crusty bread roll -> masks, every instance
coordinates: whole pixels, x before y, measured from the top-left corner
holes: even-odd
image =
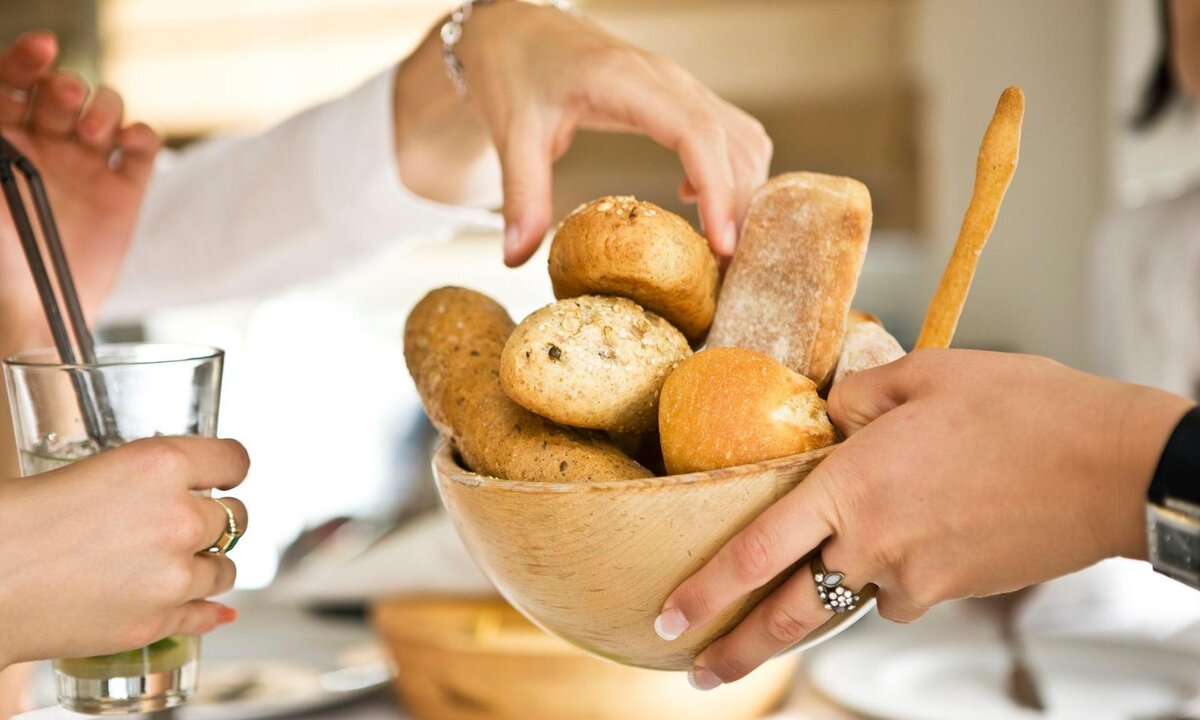
[[[549,271],[556,297],[562,299],[585,295],[615,295],[628,298],[668,320],[693,341],[699,341],[708,330],[714,314],[719,276],[717,264],[705,241],[686,220],[649,202],[639,201],[631,196],[607,196],[581,206],[563,220],[552,241],[549,257]]]
[[[659,392],[666,377],[692,351],[685,337],[667,321],[630,300],[618,297],[583,296],[553,303],[531,314],[517,326],[503,349],[500,365],[501,386],[511,399],[531,411],[564,425],[626,433],[648,432],[656,427]]]
[[[827,416],[825,404],[812,381],[760,352],[743,348],[709,348],[682,362],[665,382],[660,403],[659,428],[666,468],[673,475],[763,461],[824,447],[836,442],[836,432]]]
[[[866,252],[872,217],[870,194],[863,184],[853,179],[797,171],[770,179],[753,197],[735,254],[726,276],[708,342],[708,347],[748,347],[767,354],[814,381],[821,389],[829,382],[839,357],[848,314]]]
[[[842,350],[833,380],[834,386],[852,374],[889,363],[905,355],[905,351],[898,341],[884,328],[880,319],[871,314],[851,309]]]
[[[406,321],[404,344],[406,362],[430,419],[473,471],[503,479],[565,482],[644,478],[652,474],[622,453],[604,434],[559,427],[513,403],[502,391],[499,380],[500,354],[515,325],[501,306],[488,297],[467,289],[448,287],[431,292],[416,305]]]

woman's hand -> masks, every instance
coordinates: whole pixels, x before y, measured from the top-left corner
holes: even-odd
[[[32,161],[43,177],[86,313],[93,314],[112,287],[133,231],[159,146],[157,135],[144,124],[123,125],[123,105],[120,96],[104,86],[91,94],[83,80],[73,73],[52,70],[58,50],[54,36],[46,31],[24,34],[0,54],[0,133]],[[48,329],[6,205],[0,213],[0,337],[10,350],[48,341]]]
[[[250,463],[244,448],[236,441],[194,437],[144,439],[52,472],[0,483],[0,666],[27,660],[95,655],[134,649],[172,634],[200,635],[236,617],[232,609],[203,599],[224,592],[233,586],[236,571],[233,562],[224,556],[205,552],[226,531],[227,517],[217,501],[191,494],[191,490],[232,489],[242,482]],[[244,506],[233,498],[222,498],[244,530],[247,518]]]
[[[1109,556],[1145,557],[1145,493],[1165,442],[1192,402],[1168,393],[1091,376],[1038,357],[967,351],[920,351],[887,366],[855,375],[835,387],[829,399],[829,415],[849,438],[801,484],[742,531],[667,599],[659,625],[667,637],[705,624],[730,603],[793,566],[819,547],[826,568],[846,573],[844,586],[856,591],[869,583],[877,584],[879,614],[898,623],[916,620],[935,604],[952,599],[1010,591],[1080,569]],[[819,601],[809,564],[804,562],[734,630],[701,652],[690,678],[704,690],[740,678],[771,657],[797,643],[832,616]]]
[[[458,98],[442,66],[441,41],[436,28],[402,65],[397,77],[397,149],[400,174],[411,189],[443,201],[453,183],[490,143],[497,150],[503,174],[506,264],[519,265],[535,251],[551,222],[551,166],[567,150],[578,128],[643,133],[679,154],[685,175],[679,191],[686,201],[699,201],[701,218],[713,251],[724,258],[732,255],[740,220],[754,191],[767,178],[773,145],[758,121],[721,99],[675,63],[612,37],[589,20],[549,7],[502,0],[490,6],[476,6],[457,47],[469,89],[465,100]]]

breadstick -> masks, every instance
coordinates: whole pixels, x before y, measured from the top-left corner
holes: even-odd
[[[949,346],[957,326],[976,268],[979,256],[994,226],[998,212],[1017,165],[1024,108],[1024,97],[1021,88],[1014,86],[1006,89],[1001,95],[993,117],[986,131],[979,151],[973,195],[965,215],[957,242],[926,315],[916,348],[944,348]]]

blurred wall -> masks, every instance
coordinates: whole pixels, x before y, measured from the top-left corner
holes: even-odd
[[[91,82],[96,78],[99,45],[97,30],[97,12],[95,0],[0,0],[0,46],[5,46],[21,33],[34,29],[53,29],[59,36],[65,65],[79,72]]]
[[[955,239],[971,192],[978,145],[1001,90],[1012,83],[1024,87],[1027,104],[1019,166],[980,268],[955,341],[960,345],[996,347],[1046,354],[1073,365],[1087,367],[1085,281],[1091,235],[1103,209],[1108,191],[1107,129],[1112,121],[1107,100],[1107,4],[1088,0],[924,0],[919,3],[913,49],[927,104],[922,129],[925,135],[929,248],[932,255],[925,263],[929,292]]]

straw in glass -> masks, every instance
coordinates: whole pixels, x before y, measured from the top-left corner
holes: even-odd
[[[96,365],[94,341],[85,319],[41,176],[33,164],[0,135],[0,183],[33,278],[61,362],[67,366],[79,363],[40,248],[18,187],[14,168],[24,175],[34,201],[46,246],[50,253],[59,287],[84,365]],[[72,372],[71,377],[88,436],[103,448],[109,438],[115,438],[115,425],[103,378],[98,372],[91,376],[91,393],[84,375]]]

